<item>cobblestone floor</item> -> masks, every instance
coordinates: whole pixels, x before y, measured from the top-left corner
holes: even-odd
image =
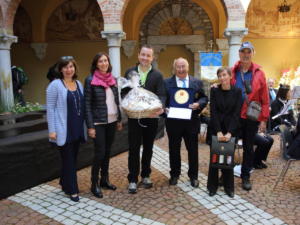
[[[78,171],[78,178],[80,193],[80,203],[74,203],[65,195],[60,190],[57,179],[22,192],[0,202],[0,224],[133,224],[221,224],[300,224],[300,194],[299,163],[295,162],[291,166],[284,181],[279,183],[278,187],[273,191],[273,186],[284,163],[280,157],[279,146],[279,138],[274,136],[275,141],[268,158],[268,168],[263,170],[255,170],[252,175],[253,185],[253,190],[247,192],[241,189],[241,182],[240,178],[235,178],[235,199],[229,199],[220,188],[217,195],[213,197],[209,197],[206,190],[209,151],[208,146],[199,143],[200,176],[199,174],[200,187],[196,189],[192,188],[187,177],[187,152],[182,145],[182,175],[177,186],[168,186],[169,170],[167,145],[168,141],[166,137],[156,141],[152,163],[152,179],[155,186],[151,189],[145,189],[139,188],[137,194],[131,196],[127,191],[127,152],[112,158],[110,168],[110,180],[119,188],[115,191],[104,190],[104,198],[98,199],[90,194],[90,167]]]

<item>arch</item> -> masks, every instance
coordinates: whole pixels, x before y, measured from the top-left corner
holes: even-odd
[[[21,1],[22,0],[12,0],[10,1],[9,1],[6,10],[3,6],[4,13],[3,14],[3,27],[8,30],[7,31],[8,33],[13,34],[13,27],[14,17],[16,13],[18,7]]]
[[[47,23],[46,30],[46,42],[56,41],[97,40],[101,39],[99,32],[103,27],[103,17],[97,8],[97,2],[93,0],[84,1],[78,0],[70,0],[72,1],[65,2],[59,5],[53,12],[49,18]]]
[[[134,40],[138,40],[139,33],[139,29],[141,25],[143,18],[152,7],[162,1],[158,0],[147,1],[131,0],[128,4],[128,0],[126,0],[124,4],[126,8],[124,6],[122,13],[124,19],[123,20],[124,32],[125,30],[128,39]],[[195,3],[204,9],[213,25],[214,37],[219,37],[223,32],[226,26],[226,17],[225,10],[223,6],[219,0],[191,0]],[[131,13],[134,11],[136,13]]]
[[[4,26],[4,20],[2,11],[2,7],[0,4],[0,32],[1,34],[1,30]]]
[[[149,10],[143,19],[140,29],[139,29],[143,36],[153,36],[161,35],[162,27],[160,26],[167,25],[162,28],[171,28],[173,29],[168,29],[171,33],[176,34],[185,34],[189,35],[203,33],[205,34],[207,40],[213,39],[212,25],[206,12],[197,4],[191,1],[185,1],[180,4],[174,3],[170,0],[163,3],[157,4]],[[183,33],[177,32],[181,27],[185,29],[181,29]],[[184,27],[179,25],[186,23]],[[170,26],[173,20],[175,22]],[[180,21],[180,24],[176,21]],[[171,27],[175,25],[176,27]]]
[[[250,2],[250,0],[221,0],[225,6],[227,13],[228,20],[227,27],[236,27],[234,28],[241,27],[245,27],[246,11],[247,8]]]
[[[13,28],[14,36],[15,34],[18,38],[18,42],[24,42],[28,43],[32,42],[32,22],[30,17],[26,9],[20,4],[16,12],[14,20]]]

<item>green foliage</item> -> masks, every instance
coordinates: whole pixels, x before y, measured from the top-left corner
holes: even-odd
[[[0,114],[6,112],[6,110],[4,106],[0,100]]]
[[[42,110],[42,106],[38,103],[34,103],[26,102],[26,104],[27,105],[23,106],[19,103],[16,103],[12,109],[11,111],[14,113],[19,114],[17,113],[22,113],[36,111]]]

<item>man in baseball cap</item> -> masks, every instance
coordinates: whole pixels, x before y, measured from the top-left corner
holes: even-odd
[[[240,49],[238,50],[241,51],[245,49],[249,49],[253,52],[254,52],[254,48],[252,44],[250,43],[252,42],[243,42],[241,45]]]
[[[239,60],[234,66],[232,70],[232,80],[231,84],[241,89],[242,90],[243,102],[241,111],[240,116],[240,121],[241,137],[243,141],[243,159],[241,172],[242,184],[242,188],[248,191],[252,189],[252,183],[250,180],[250,172],[253,168],[254,156],[254,151],[253,147],[254,143],[254,137],[258,131],[265,132],[266,128],[266,122],[269,117],[269,95],[265,75],[261,67],[253,62],[252,60],[254,53],[254,49],[253,45],[249,42],[243,42],[240,47],[239,52]],[[261,106],[261,112],[258,119],[254,121],[247,117],[247,108],[250,101],[257,101]]]

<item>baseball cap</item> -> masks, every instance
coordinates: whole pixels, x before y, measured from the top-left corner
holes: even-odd
[[[252,44],[250,43],[252,42],[243,42],[240,47],[239,51],[242,51],[244,49],[250,49],[253,53],[254,49],[254,48]]]

